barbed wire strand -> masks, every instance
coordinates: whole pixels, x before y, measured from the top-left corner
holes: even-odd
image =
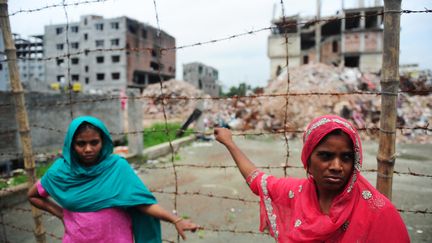
[[[285,165],[288,166],[288,163],[290,155],[290,149],[288,135],[287,131],[288,127],[287,128],[288,119],[289,95],[285,96],[284,118],[284,139],[286,147]],[[284,37],[285,41],[284,45],[285,49],[285,68],[287,72],[287,81],[286,79],[287,84],[286,93],[289,94],[290,92],[290,72],[288,71],[289,67],[289,45],[288,28],[284,28]],[[286,24],[286,20],[284,3],[283,0],[280,0],[280,3],[282,11],[282,20],[284,25]],[[287,171],[285,167],[284,170],[284,176],[287,177]]]
[[[46,6],[33,9],[24,9],[16,11],[11,13],[4,17],[11,17],[21,13],[31,13],[38,12],[44,10],[46,10],[52,8],[62,7],[77,6],[86,4],[90,4],[94,3],[105,2],[109,0],[90,0],[86,1],[82,1],[71,3],[64,4],[66,3],[63,0],[62,3],[57,4],[47,5]]]
[[[333,17],[317,19],[306,21],[299,21],[295,23],[288,23],[280,27],[289,27],[307,25],[311,25],[317,23],[325,24],[326,23],[339,20],[344,20],[358,18],[363,18],[383,15],[387,13],[397,14],[413,14],[428,13],[432,13],[432,10],[426,9],[424,10],[412,10],[390,11],[379,11],[381,12],[363,14],[361,13],[353,15],[342,17]],[[171,51],[188,48],[206,45],[211,44],[218,42],[226,41],[248,35],[253,35],[259,32],[270,30],[274,27],[270,26],[256,30],[252,30],[229,36],[202,42],[195,43],[181,46],[176,46],[164,48],[161,48],[161,51]],[[112,51],[116,50],[137,51],[150,51],[153,49],[145,48],[128,48],[125,47],[121,48],[112,48],[106,49],[102,48],[90,50],[85,50],[78,53],[82,54],[84,52],[88,53],[94,51]],[[49,60],[54,60],[59,57],[65,57],[64,55],[60,56],[45,58],[41,58],[42,61]],[[8,60],[0,60],[0,62],[5,62]],[[27,58],[19,58],[24,60]]]
[[[245,100],[250,99],[273,98],[291,96],[358,96],[364,96],[362,95],[373,96],[388,95],[388,92],[372,91],[358,91],[354,90],[349,92],[293,92],[285,93],[263,94],[257,94],[246,96],[220,97],[195,97],[181,96],[171,93],[172,94],[156,95],[142,95],[138,97],[130,97],[130,99],[137,100],[147,99],[152,100],[155,104],[163,100],[217,100],[232,101],[235,99]],[[111,95],[102,97],[90,98],[74,99],[74,101],[61,102],[57,101],[49,102],[26,104],[26,108],[39,108],[57,106],[67,106],[79,104],[103,102],[118,100],[124,99],[120,96]],[[414,90],[410,91],[399,91],[391,95],[409,94],[410,95],[427,95],[432,93],[432,90],[421,90],[417,91]],[[0,104],[0,108],[5,107],[13,107],[15,103],[12,102]]]
[[[66,51],[67,59],[66,57],[67,65],[67,73],[68,93],[68,98],[71,105],[69,106],[70,110],[70,119],[72,120],[74,117],[72,101],[72,92],[73,92],[71,76],[71,68],[70,49],[69,30],[69,19],[66,4],[66,0],[63,0],[63,9],[66,21],[65,31],[66,43]],[[58,82],[62,82],[62,80],[57,80]]]
[[[175,165],[174,158],[175,151],[170,139],[169,141],[171,152],[171,168],[173,169],[175,180],[175,192],[159,190],[153,190],[155,193],[174,194],[174,209],[177,210],[177,195],[190,196],[203,196],[227,200],[232,200],[257,203],[257,200],[251,200],[238,197],[223,196],[198,192],[179,192],[178,187],[178,180],[176,166],[181,167],[210,168],[236,168],[233,166],[202,166],[190,164],[191,165]],[[55,4],[35,9],[21,10],[8,15],[13,16],[20,13],[29,13],[62,6],[66,17],[66,42],[67,52],[64,57],[68,58],[68,66],[67,70],[70,99],[66,105],[71,107],[71,116],[73,119],[73,104],[80,101],[72,101],[72,91],[70,67],[70,57],[77,53],[70,53],[70,46],[68,34],[69,23],[67,10],[67,6],[87,4],[98,2],[105,2],[106,0],[83,1],[68,4],[63,0],[62,4]],[[285,108],[285,112],[284,127],[283,131],[273,131],[267,133],[272,134],[279,132],[284,134],[287,150],[286,162],[284,166],[261,166],[262,169],[283,168],[286,177],[286,168],[304,168],[299,166],[289,166],[288,162],[290,154],[287,134],[290,132],[287,128],[287,119],[289,100],[289,95],[295,95],[290,93],[290,79],[288,73],[287,82],[288,86],[285,94],[272,95],[267,97],[273,97],[282,96],[286,99]],[[232,39],[266,30],[271,30],[272,27],[267,27],[258,30],[241,33],[218,39],[181,46],[177,46],[169,48],[159,48],[158,63],[161,68],[161,57],[164,51],[175,50],[208,44]],[[168,121],[164,102],[170,98],[164,94],[162,85],[163,79],[160,68],[158,70],[161,95],[160,96],[164,118],[165,126],[165,130],[168,135]],[[295,25],[317,24],[344,19],[353,18],[364,18],[370,16],[361,14],[360,16],[350,15],[352,16],[341,18],[333,18],[318,19],[301,23],[296,23]],[[249,230],[225,229],[220,229],[204,227],[204,230],[218,232],[226,232],[244,234],[261,234],[263,233]],[[431,9],[420,10],[382,11],[375,15],[382,15],[387,13],[396,14],[430,13]],[[432,214],[428,209],[422,210],[415,210],[398,209],[399,213]],[[160,32],[161,32],[156,2],[157,1],[153,0],[158,28],[159,47],[162,47]],[[3,215],[1,215],[3,228],[7,226],[17,230],[28,232],[34,232],[30,230],[3,222]],[[432,175],[427,175],[413,172],[408,168],[409,172],[393,172],[398,174],[427,177],[432,177]],[[287,31],[285,31],[285,47],[287,52],[286,59],[286,67],[288,70],[288,57],[289,45]],[[283,19],[283,27],[288,27],[291,25],[286,23],[283,0],[281,0]],[[172,99],[205,99],[200,97],[176,97]],[[42,126],[34,125],[33,127],[42,128],[58,132],[64,132],[57,129],[47,128]],[[61,238],[51,233],[46,233],[51,237],[62,240]],[[150,51],[147,49],[142,49],[136,48],[131,51]],[[111,51],[108,49],[96,49],[92,51]],[[420,128],[430,131],[428,123],[426,128],[422,127]],[[51,57],[45,60],[53,60],[59,57]],[[366,172],[378,172],[375,170],[363,170]],[[214,99],[221,100],[220,98],[212,97],[206,99]],[[88,53],[89,49],[79,54]],[[119,97],[112,97],[109,99],[119,99]],[[8,130],[0,133],[10,132],[13,130]],[[243,133],[243,135],[249,135],[252,133]],[[255,134],[264,134],[262,131]],[[179,242],[179,237],[177,234],[177,242]],[[119,48],[115,50],[121,49],[126,50],[126,48]],[[316,92],[316,95],[324,94]],[[253,96],[252,98],[258,98],[258,96]],[[293,132],[304,132],[296,130]],[[162,240],[168,242],[174,242],[167,240]],[[89,102],[96,102],[95,99]],[[5,105],[0,103],[0,107]],[[240,132],[237,136],[242,135]],[[353,96],[353,93],[348,94]],[[136,134],[136,131],[131,132]]]
[[[171,153],[171,163],[174,176],[174,181],[176,195],[175,193],[174,198],[174,203],[173,201],[174,212],[177,216],[177,202],[178,182],[178,178],[175,161],[175,153],[174,149],[168,129],[168,121],[165,106],[165,98],[161,100],[165,128]],[[154,7],[156,20],[157,24],[157,40],[159,43],[157,56],[158,68],[158,72],[160,88],[160,92],[161,96],[164,96],[163,85],[163,79],[161,71],[162,67],[161,61],[163,53],[160,47],[162,47],[162,39],[158,12],[156,0],[153,0]],[[181,235],[177,234],[177,242],[181,241],[180,240],[180,236]]]

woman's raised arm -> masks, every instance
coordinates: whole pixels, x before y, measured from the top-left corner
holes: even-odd
[[[230,153],[240,171],[242,175],[245,179],[255,170],[257,169],[256,167],[238,147],[234,142],[232,139],[232,134],[230,130],[225,128],[215,128],[214,133],[216,140],[223,144],[228,150]]]

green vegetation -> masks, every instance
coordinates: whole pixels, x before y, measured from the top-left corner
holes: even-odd
[[[25,174],[20,174],[22,175],[17,175],[11,178],[7,181],[0,181],[0,189],[8,188],[8,187],[17,185],[22,184],[28,181],[28,176]],[[51,165],[53,163],[49,163],[47,164],[43,164],[39,166],[36,167],[36,174],[37,178],[39,178],[43,176],[43,175],[48,169]]]
[[[243,82],[238,85],[239,86],[234,86],[230,87],[229,91],[226,93],[223,92],[221,88],[220,92],[219,90],[220,96],[224,97],[243,96],[245,96],[249,90],[256,94],[263,93],[263,88],[261,87],[254,87],[254,89],[251,85],[245,84],[247,83]]]
[[[146,148],[163,143],[167,142],[170,140],[172,141],[177,138],[175,136],[177,131],[181,128],[181,124],[177,123],[169,123],[167,124],[167,128],[166,130],[165,123],[158,123],[154,124],[150,127],[144,129],[143,137],[144,141],[144,147]],[[189,136],[194,131],[191,129],[187,129],[182,136],[182,137]]]

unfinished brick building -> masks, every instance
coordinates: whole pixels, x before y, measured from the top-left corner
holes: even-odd
[[[286,58],[288,55],[289,67],[293,67],[312,62],[320,62],[332,65],[351,67],[356,67],[365,72],[380,72],[382,62],[383,40],[383,31],[382,16],[383,6],[375,6],[340,10],[337,15],[321,18],[329,21],[321,21],[317,22],[315,18],[303,18],[298,15],[278,19],[273,21],[273,25],[272,32],[268,39],[268,54],[271,64],[271,79],[273,79],[280,73],[282,68],[286,66]],[[285,46],[286,38],[288,38],[288,48]],[[319,43],[318,49],[316,43]]]

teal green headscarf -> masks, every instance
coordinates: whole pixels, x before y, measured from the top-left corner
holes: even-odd
[[[41,179],[41,184],[51,197],[64,208],[70,211],[77,212],[94,212],[106,208],[119,207],[128,211],[131,215],[135,242],[144,243],[161,242],[161,232],[160,221],[137,210],[133,206],[142,205],[149,205],[158,203],[155,198],[135,173],[125,159],[117,155],[113,154],[113,143],[109,132],[101,120],[90,116],[83,116],[75,119],[71,122],[66,135],[63,148],[63,157],[57,159],[47,172]],[[85,167],[80,164],[72,146],[73,138],[78,127],[85,122],[89,123],[97,127],[102,131],[103,137],[103,143],[99,158],[99,163],[93,166]]]

